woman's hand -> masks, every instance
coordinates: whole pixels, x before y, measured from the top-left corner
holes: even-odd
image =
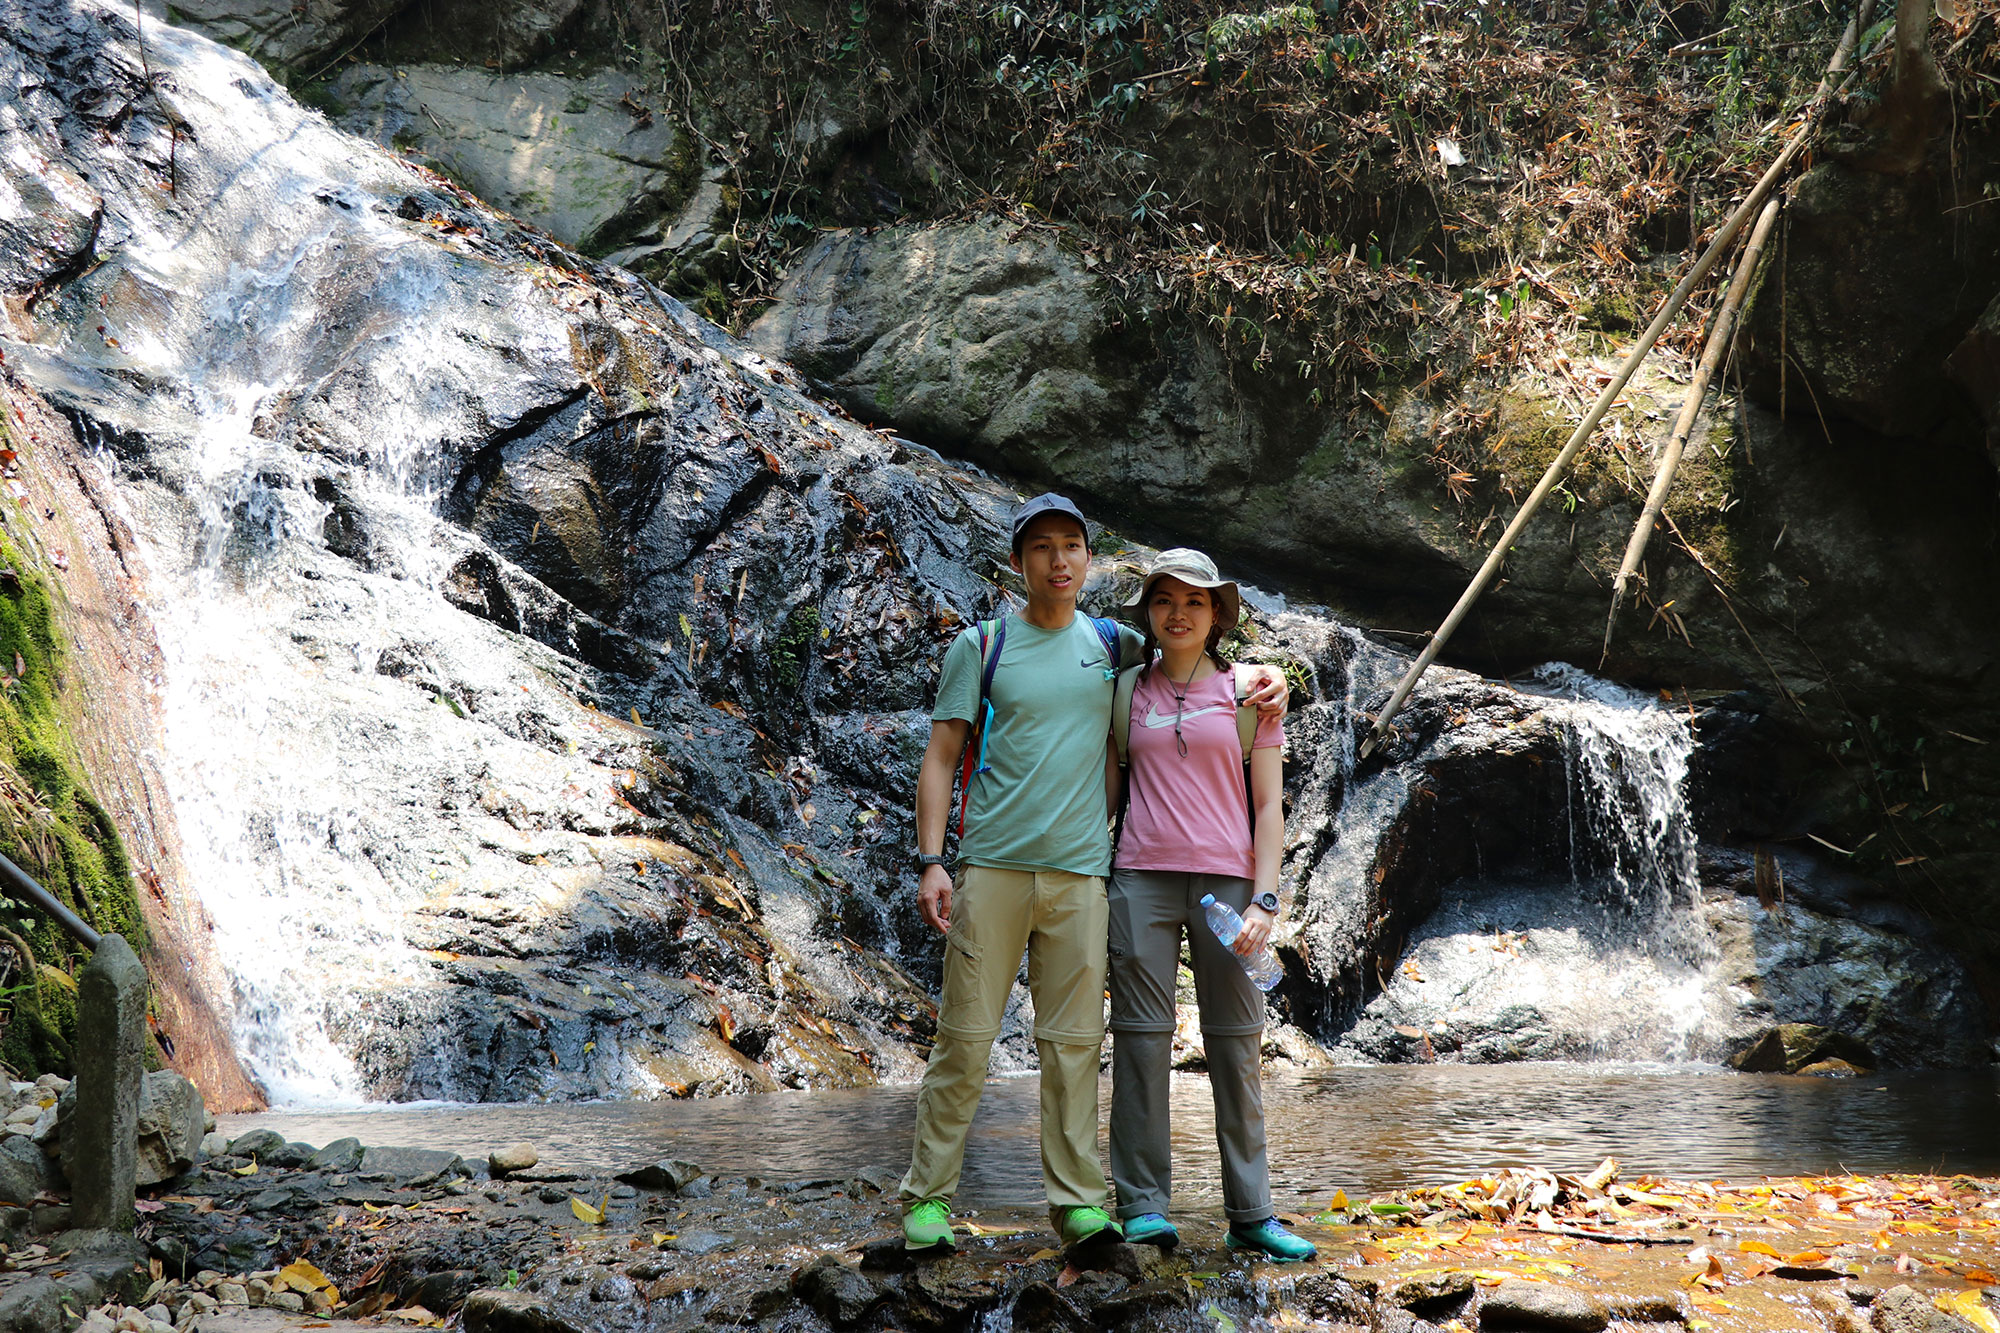
[[[1280,668],[1266,664],[1255,664],[1244,669],[1249,686],[1243,702],[1257,709],[1261,718],[1286,715],[1289,697],[1289,684]]]
[[[1249,959],[1268,943],[1275,921],[1275,915],[1266,909],[1254,905],[1247,908],[1242,915],[1244,924],[1232,946],[1233,952],[1242,958]]]

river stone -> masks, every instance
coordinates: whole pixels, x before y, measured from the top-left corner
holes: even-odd
[[[1446,1272],[1412,1277],[1395,1284],[1387,1293],[1385,1299],[1404,1308],[1439,1305],[1449,1302],[1461,1301],[1472,1294],[1475,1284],[1473,1276],[1465,1272]]]
[[[461,1318],[468,1333],[595,1333],[595,1324],[586,1327],[556,1313],[545,1301],[526,1291],[518,1289],[482,1289],[469,1293],[461,1309]]]
[[[496,1150],[489,1154],[488,1163],[490,1173],[497,1178],[504,1177],[514,1172],[530,1169],[539,1164],[538,1152],[532,1145],[524,1142]]]
[[[264,1160],[270,1153],[283,1147],[286,1141],[282,1135],[270,1129],[256,1128],[245,1132],[229,1142],[227,1152],[231,1156]]]
[[[140,1188],[160,1184],[186,1174],[198,1161],[207,1113],[201,1091],[190,1080],[174,1070],[158,1070],[145,1075],[137,1131],[136,1181]]]
[[[698,164],[670,114],[636,116],[631,108],[659,100],[642,78],[615,68],[575,77],[548,72],[505,73],[464,65],[407,64],[390,67],[361,64],[344,67],[322,94],[342,128],[411,154],[462,182],[482,198],[592,254],[604,254],[685,202],[695,187]]]
[[[300,1141],[288,1141],[269,1151],[262,1160],[274,1167],[290,1169],[308,1165],[317,1152],[316,1146]]]
[[[666,1243],[666,1248],[693,1255],[702,1256],[730,1248],[736,1244],[737,1239],[734,1235],[699,1229],[681,1231]]]
[[[306,1165],[309,1169],[329,1173],[346,1173],[358,1171],[363,1163],[364,1149],[359,1139],[354,1137],[344,1137],[328,1143],[311,1156]]]
[[[617,1174],[615,1179],[623,1183],[644,1188],[680,1192],[704,1175],[702,1168],[692,1163],[677,1159],[663,1160]]]
[[[462,1159],[448,1150],[405,1147],[370,1147],[365,1149],[359,1171],[366,1176],[388,1176],[405,1185],[428,1183],[448,1174],[470,1174]]]
[[[1585,1292],[1555,1283],[1505,1279],[1480,1302],[1479,1316],[1482,1327],[1547,1329],[1560,1333],[1596,1333],[1607,1326],[1611,1316],[1603,1302]]]
[[[592,1301],[603,1303],[622,1303],[634,1300],[638,1294],[637,1287],[631,1278],[623,1274],[614,1273],[599,1280],[591,1286],[589,1296]]]
[[[1767,1029],[1728,1063],[1742,1072],[1775,1072],[1794,1073],[1819,1060],[1838,1058],[1872,1068],[1875,1063],[1874,1055],[1859,1042],[1821,1026],[1808,1023],[1783,1023]]]

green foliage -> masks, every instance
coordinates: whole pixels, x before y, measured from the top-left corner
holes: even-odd
[[[1318,16],[1311,7],[1303,4],[1280,5],[1261,12],[1243,12],[1224,14],[1208,25],[1207,34],[1210,50],[1218,52],[1234,52],[1276,34],[1312,31],[1318,27]]]
[[[818,607],[809,603],[795,608],[787,618],[772,649],[774,677],[787,692],[796,692],[803,683],[810,656],[817,649],[822,621]]]

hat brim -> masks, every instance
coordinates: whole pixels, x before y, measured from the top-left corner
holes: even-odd
[[[1122,606],[1124,618],[1144,629],[1149,628],[1145,609],[1158,582],[1162,579],[1171,577],[1189,586],[1208,589],[1216,594],[1215,603],[1217,624],[1226,632],[1239,626],[1241,618],[1241,596],[1236,582],[1229,580],[1206,580],[1186,572],[1169,569],[1148,573],[1135,596]]]

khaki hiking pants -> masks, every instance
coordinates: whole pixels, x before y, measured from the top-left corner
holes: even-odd
[[[919,1092],[912,1161],[899,1192],[905,1205],[929,1198],[949,1199],[958,1188],[967,1133],[979,1104],[990,1055],[1024,948],[1029,952],[1028,981],[1036,1015],[1035,1036],[1040,1063],[1041,1149],[1046,1192],[1051,1207],[1108,1206],[1109,1192],[1097,1151],[1098,1077],[1103,1030],[1107,899],[1101,877],[967,866],[956,881],[945,951],[938,1031]]]
[[[1117,870],[1109,888],[1109,944],[1114,1083],[1110,1119],[1110,1156],[1121,1218],[1171,1211],[1170,1059],[1176,1017],[1175,986],[1183,933],[1188,941],[1213,1100],[1226,1216],[1233,1222],[1259,1221],[1272,1215],[1261,1092],[1260,1047],[1265,1018],[1264,998],[1233,953],[1222,945],[1207,924],[1199,899],[1207,893],[1243,912],[1253,889],[1248,879],[1207,874]]]

